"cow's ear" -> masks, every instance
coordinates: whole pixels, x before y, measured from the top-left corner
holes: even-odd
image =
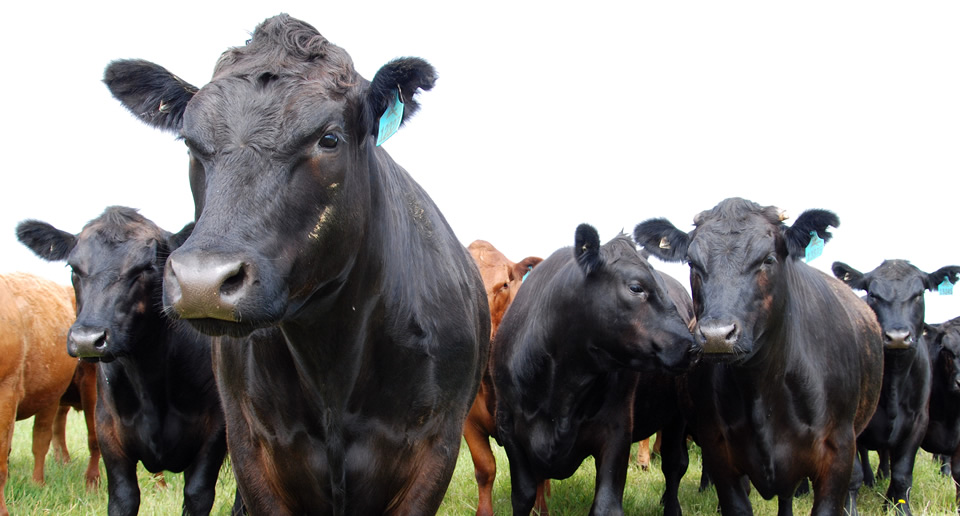
[[[839,217],[831,211],[819,209],[805,210],[790,227],[786,227],[783,231],[787,246],[788,255],[795,257],[804,257],[806,248],[812,239],[812,233],[816,232],[817,236],[825,242],[832,238],[832,234],[828,231],[828,227],[839,227]]]
[[[522,280],[530,271],[544,260],[539,257],[529,256],[514,265],[513,269],[510,272],[510,280],[520,279]]]
[[[960,278],[960,266],[954,266],[945,266],[932,273],[929,273],[925,279],[925,287],[929,290],[937,290],[939,285],[946,279],[949,279],[950,283],[956,284]]]
[[[642,222],[635,227],[633,234],[634,241],[646,252],[668,262],[682,262],[686,257],[690,239],[689,234],[682,232],[666,219],[658,218]]]
[[[866,282],[863,273],[844,263],[837,261],[832,264],[832,271],[835,277],[842,281],[853,289],[858,290],[866,290]]]
[[[168,245],[171,252],[179,248],[187,240],[194,230],[195,222],[190,222],[183,227],[178,233],[171,235],[168,239]]]
[[[198,89],[156,64],[143,60],[118,60],[110,63],[105,70],[103,81],[113,95],[135,116],[143,122],[155,128],[178,134],[182,126],[184,112],[188,103]]]
[[[934,358],[941,344],[945,331],[943,324],[930,324],[924,323],[922,328],[924,340],[928,343],[931,356],[931,358]]]
[[[378,137],[380,117],[393,105],[398,96],[403,105],[403,113],[400,123],[401,127],[419,108],[419,104],[416,99],[416,94],[421,90],[427,91],[433,88],[437,77],[434,67],[421,58],[407,57],[393,60],[381,67],[375,75],[366,94],[364,101],[364,122],[366,132]]]
[[[574,255],[579,265],[586,275],[589,275],[602,267],[604,263],[602,255],[601,257],[599,236],[597,230],[589,224],[580,224],[577,228],[575,234],[574,251]]]
[[[26,220],[17,225],[16,232],[19,241],[34,252],[39,257],[48,261],[65,261],[76,244],[76,236],[72,234],[58,229],[47,223],[35,220]]]

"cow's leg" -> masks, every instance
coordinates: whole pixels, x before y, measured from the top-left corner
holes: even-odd
[[[890,484],[886,493],[886,503],[892,504],[899,514],[908,515],[912,514],[909,507],[909,492],[912,486],[913,474],[916,457],[923,434],[912,436],[905,442],[901,443],[888,454],[890,466]]]
[[[952,476],[955,486],[955,505],[956,505],[958,514],[960,514],[960,447],[952,455],[950,463]]]
[[[814,497],[812,515],[831,515],[842,514],[853,487],[851,482],[857,454],[856,438],[851,427],[848,435],[840,435],[839,431],[826,438],[834,443],[823,443],[818,451],[817,464],[817,473],[813,481]]]
[[[537,488],[533,513],[540,516],[549,516],[549,510],[547,500],[550,494],[551,485],[550,484],[550,479],[546,479],[537,484]]]
[[[863,481],[863,485],[870,487],[875,487],[875,478],[869,462],[869,450],[862,446],[858,445],[857,452],[862,471]]]
[[[477,404],[481,402],[478,396],[464,426],[463,435],[470,452],[475,471],[475,476],[478,486],[478,502],[476,512],[477,516],[493,516],[492,494],[493,484],[496,474],[496,461],[490,445],[488,432],[473,420],[474,412]]]
[[[511,453],[511,446],[508,442],[506,447],[511,478],[511,502],[514,515],[528,515],[533,508],[536,496],[538,483],[526,462],[525,458],[519,453]]]
[[[622,502],[629,462],[629,453],[630,447],[629,430],[619,427],[607,434],[609,438],[602,446],[600,453],[595,456],[596,470],[595,493],[590,515],[623,515]]]
[[[793,494],[785,496],[778,496],[778,516],[793,516],[793,500],[794,496]]]
[[[66,443],[66,422],[71,406],[59,406],[54,420],[53,427],[52,441],[56,460],[64,464],[70,462],[71,458]]]
[[[87,490],[92,490],[98,488],[100,481],[100,473],[99,464],[101,456],[96,427],[96,414],[97,394],[96,379],[97,375],[96,364],[82,362],[78,368],[77,373],[80,377],[79,386],[82,410],[87,431],[87,439],[89,458],[85,474],[85,482]]]
[[[876,473],[876,479],[881,480],[890,477],[891,471],[891,453],[889,449],[878,449],[878,465]]]
[[[668,422],[660,432],[657,441],[660,445],[661,467],[665,481],[665,488],[661,500],[665,516],[679,516],[682,512],[679,501],[678,494],[680,482],[688,467],[689,459],[686,443],[686,424],[679,414]]]
[[[226,441],[224,433],[218,433],[216,437],[208,440],[202,448],[197,452],[197,458],[184,472],[184,490],[183,515],[205,515],[209,514],[214,502],[216,485],[221,467],[226,453]]]
[[[851,478],[848,490],[848,495],[845,504],[845,514],[849,516],[858,516],[857,501],[859,488],[863,485],[864,473],[862,462],[855,458],[852,469]]]
[[[53,424],[59,409],[59,399],[48,406],[43,408],[34,416],[33,437],[32,451],[34,459],[34,467],[32,479],[37,485],[44,485],[44,473],[46,456],[49,449],[53,434]]]
[[[637,461],[642,471],[647,471],[649,468],[651,459],[650,444],[649,438],[640,440],[638,444]]]
[[[122,448],[114,426],[113,419],[106,410],[102,401],[98,399],[97,418],[97,427],[99,443],[106,472],[108,493],[108,512],[110,516],[137,515],[140,503],[140,492],[137,477],[137,460],[127,456]]]
[[[711,472],[710,477],[713,481],[716,490],[722,515],[752,515],[753,513],[748,494],[741,480],[743,476],[735,474],[731,471],[722,473],[718,472]]]
[[[8,476],[8,458],[10,453],[15,421],[19,391],[13,379],[9,378],[0,383],[0,516],[8,516],[8,511],[3,493]]]

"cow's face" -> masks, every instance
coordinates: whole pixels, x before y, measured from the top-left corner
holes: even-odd
[[[491,244],[485,241],[479,240],[470,244],[468,249],[480,273],[487,295],[491,318],[491,339],[495,334],[507,309],[514,299],[525,277],[543,259],[538,257],[527,257],[517,263],[511,261]]]
[[[881,265],[872,271],[864,274],[841,262],[834,262],[832,269],[835,276],[853,288],[867,292],[866,301],[876,314],[883,331],[885,348],[889,350],[902,350],[915,349],[923,330],[925,310],[924,295],[926,291],[935,289],[944,276],[950,276],[954,281],[957,267],[945,267],[932,274],[925,273],[905,260],[885,260]]]
[[[591,347],[588,351],[601,362],[637,370],[664,369],[677,372],[689,368],[699,353],[685,320],[681,317],[660,276],[636,250],[634,243],[627,236],[621,235],[601,247],[596,230],[586,224],[577,229],[574,253],[583,275],[582,299],[576,301],[588,315],[597,334],[587,344]]]
[[[55,260],[65,260],[72,270],[72,280],[77,300],[77,319],[68,332],[67,350],[70,355],[88,360],[111,361],[118,357],[137,353],[136,345],[147,332],[156,331],[163,269],[163,260],[176,239],[130,208],[111,207],[101,216],[87,224],[79,235],[72,235],[40,222],[22,223],[18,230],[21,240],[43,258]]]
[[[371,168],[382,166],[385,155],[374,147],[380,117],[398,97],[404,102],[404,120],[416,110],[415,92],[431,88],[436,77],[432,67],[418,58],[399,59],[384,66],[370,83],[357,74],[348,55],[304,23],[283,15],[263,22],[246,46],[228,50],[218,61],[212,82],[198,90],[157,66],[139,61],[120,61],[108,67],[105,80],[115,96],[147,123],[179,133],[190,151],[190,176],[198,217],[194,234],[167,262],[164,286],[164,305],[205,333],[243,335],[259,327],[273,325],[294,313],[317,293],[336,292],[356,258],[357,250],[367,235],[367,213],[373,203]]]
[[[925,326],[926,335],[925,339],[929,346],[930,357],[933,367],[935,381],[949,392],[956,396],[960,396],[960,320],[956,319],[942,324]]]
[[[810,232],[815,230],[824,241],[830,238],[827,227],[839,225],[834,214],[820,210],[805,211],[792,227],[784,226],[777,208],[763,207],[742,199],[727,199],[713,209],[702,213],[695,218],[695,229],[688,234],[682,232],[663,219],[652,220],[639,224],[635,230],[635,239],[653,254],[670,261],[686,261],[690,268],[690,283],[697,323],[695,335],[702,346],[705,356],[721,360],[740,361],[749,359],[757,350],[757,338],[778,324],[786,287],[784,276],[810,240]]]

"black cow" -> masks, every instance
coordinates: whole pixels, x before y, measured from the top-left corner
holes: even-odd
[[[956,503],[960,513],[960,317],[942,323],[926,325],[924,340],[927,344],[932,364],[932,383],[929,407],[929,422],[926,434],[921,445],[923,449],[938,455],[945,455],[956,487]]]
[[[601,247],[596,230],[585,223],[576,229],[574,248],[561,248],[532,270],[503,319],[495,339],[491,368],[496,399],[497,438],[506,450],[511,474],[513,514],[528,514],[533,506],[538,483],[548,478],[569,478],[588,455],[595,457],[597,474],[592,514],[620,514],[631,440],[650,436],[671,420],[675,431],[664,433],[663,464],[666,478],[679,480],[686,468],[685,455],[681,464],[673,450],[685,450],[683,430],[676,404],[671,411],[644,410],[643,418],[634,418],[632,407],[641,375],[657,375],[664,369],[681,371],[689,367],[698,352],[684,318],[680,315],[665,281],[637,251],[629,236],[621,235]],[[663,401],[662,397],[650,392],[641,392],[652,405]],[[675,490],[668,511],[679,509]]]
[[[137,514],[140,502],[136,465],[141,462],[148,471],[157,473],[165,470],[184,473],[184,514],[209,514],[214,501],[216,481],[226,452],[225,422],[212,371],[210,339],[167,317],[160,305],[165,259],[193,229],[190,223],[180,233],[171,234],[130,208],[110,207],[75,236],[38,220],[24,221],[17,226],[18,239],[42,258],[51,261],[66,260],[72,271],[78,314],[66,340],[68,354],[90,361],[98,361],[96,416],[98,439],[107,475],[110,515]]]
[[[924,294],[926,290],[935,290],[947,275],[955,277],[960,267],[945,267],[931,274],[922,271],[905,260],[887,260],[869,273],[863,273],[842,262],[834,262],[832,269],[835,276],[854,289],[867,292],[866,301],[875,312],[882,329],[884,341],[884,364],[883,385],[877,409],[870,423],[857,440],[867,485],[873,485],[873,475],[869,465],[867,450],[879,450],[881,454],[881,466],[876,475],[883,476],[889,472],[891,480],[886,495],[886,502],[896,502],[900,511],[910,514],[909,498],[916,455],[926,432],[931,384],[931,366],[927,346],[923,341],[924,315],[925,311]]]
[[[800,261],[813,232],[828,241],[827,227],[839,225],[836,215],[826,210],[804,211],[793,226],[784,225],[776,209],[733,197],[696,216],[692,232],[686,234],[664,219],[647,220],[636,227],[634,237],[646,250],[668,261],[687,261],[697,323],[694,334],[704,348],[704,359],[686,375],[692,405],[687,408],[692,433],[702,448],[704,469],[715,483],[723,514],[750,514],[752,510],[741,478],[745,474],[764,498],[779,497],[779,514],[790,514],[794,492],[805,476],[812,479],[814,491],[813,514],[840,514],[850,493],[850,513],[855,512],[855,495],[861,476],[852,474],[856,450],[856,437],[874,413],[880,391],[883,355],[880,329],[871,310],[847,286]]]
[[[282,14],[261,23],[245,46],[229,49],[219,58],[211,82],[198,90],[152,62],[116,61],[107,68],[104,80],[114,95],[144,122],[180,135],[190,151],[191,183],[199,217],[191,237],[167,259],[163,300],[167,310],[208,334],[246,335],[258,328],[280,328],[280,334],[254,334],[245,345],[214,344],[214,371],[223,397],[232,463],[245,504],[253,513],[314,514],[430,513],[437,511],[456,464],[465,416],[477,392],[489,345],[490,321],[483,284],[471,258],[425,191],[376,142],[382,114],[403,112],[394,121],[406,120],[419,108],[414,95],[435,85],[435,69],[420,58],[400,58],[381,67],[371,83],[355,72],[349,55],[303,22]]]

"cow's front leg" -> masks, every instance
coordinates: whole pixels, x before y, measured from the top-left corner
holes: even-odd
[[[590,515],[619,515],[623,514],[622,502],[630,453],[630,433],[625,429],[618,429],[608,434],[609,438],[603,445],[599,454],[595,456],[596,474],[594,501],[590,511]]]
[[[210,513],[215,499],[215,489],[219,474],[226,452],[226,443],[225,432],[216,433],[216,438],[209,441],[203,446],[197,455],[197,460],[184,471],[184,490],[183,513],[191,515],[206,515]]]

